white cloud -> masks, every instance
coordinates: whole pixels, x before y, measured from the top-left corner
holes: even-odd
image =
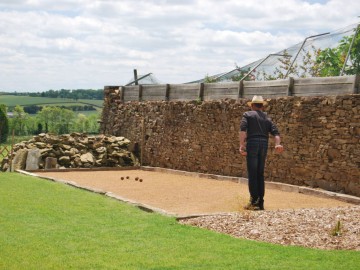
[[[0,1],[0,67],[2,71],[0,75],[0,90],[35,91],[65,88],[101,88],[105,85],[115,85],[124,84],[131,78],[134,67],[141,74],[152,72],[164,83],[180,83],[199,79],[208,74],[216,74],[233,69],[235,63],[241,66],[300,42],[307,36],[337,29],[357,22],[360,8],[360,3],[348,0],[312,1],[291,0],[287,1],[251,1],[229,0],[220,2],[213,0],[143,0],[137,1],[123,0],[119,1],[111,0],[59,0],[55,2],[42,0],[16,0],[11,1]]]

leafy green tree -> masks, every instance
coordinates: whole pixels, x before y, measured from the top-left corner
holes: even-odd
[[[43,125],[41,123],[37,123],[37,127],[36,134],[39,134],[43,132]]]
[[[39,134],[38,129],[38,124],[39,124],[35,116],[32,116],[30,114],[25,123],[27,132],[27,135],[34,135]]]
[[[349,37],[345,37],[340,41],[338,46],[334,48],[328,48],[320,52],[316,60],[316,64],[318,64],[320,68],[320,76],[339,76],[342,69],[344,65],[354,35]],[[343,74],[350,75],[360,74],[360,35],[358,34],[355,38],[351,48],[348,61],[345,69]]]
[[[22,106],[16,105],[13,112],[13,117],[10,122],[11,126],[11,130],[12,128],[14,130],[14,134],[20,136],[24,135],[28,135],[28,132],[26,124],[27,121],[29,116],[26,112],[25,114],[24,108]]]
[[[75,123],[74,127],[75,131],[80,132],[88,132],[89,122],[86,116],[86,115],[80,113],[77,117]]]
[[[212,77],[207,74],[204,79],[204,83],[215,83],[219,81],[215,78],[213,77]]]
[[[52,89],[44,92],[35,92],[15,93],[17,92],[10,93],[13,95],[26,95],[34,97],[42,97],[61,98],[78,99],[80,98],[87,99],[102,100],[104,92],[103,89],[99,89],[95,90],[91,89],[81,89],[67,90],[69,89],[53,90]]]
[[[7,117],[7,113],[6,106],[2,104],[0,104],[0,143],[4,143],[7,141],[9,130],[9,122]]]
[[[53,111],[51,107],[46,107],[46,106],[42,108],[42,110],[38,113],[36,117],[37,117],[39,123],[42,124],[42,130],[46,133],[50,132],[49,131],[49,126],[51,122],[52,115],[52,111]]]
[[[75,113],[73,111],[66,109],[60,109],[59,122],[57,125],[57,133],[60,134],[65,134],[70,133],[75,117]]]
[[[250,70],[250,68],[249,68],[246,70],[241,70],[239,66],[238,67],[236,63],[235,65],[236,69],[240,72],[236,75],[234,75],[231,77],[231,81],[240,81]],[[243,80],[248,81],[253,80],[253,76],[254,75],[250,74]]]
[[[322,50],[318,49],[317,49],[313,46],[312,45],[312,50],[304,51],[304,53],[302,59],[302,63],[298,68],[298,74],[300,78],[313,77],[320,77],[321,71],[321,66],[316,60],[319,56]]]
[[[286,57],[286,55],[290,56],[286,50],[284,53],[285,57],[278,58],[280,64],[271,75],[264,72],[258,72],[256,76],[257,79],[263,78],[265,80],[273,80],[285,78],[286,73],[290,69],[288,76],[299,77],[297,78],[314,77],[318,77],[339,76],[343,67],[353,39],[354,35],[342,38],[335,48],[318,49],[312,46],[310,50],[306,51],[303,48],[301,61],[295,62],[291,68],[290,68],[292,61],[290,57]],[[349,58],[344,70],[344,75],[351,75],[360,74],[360,35],[358,34],[355,38],[351,48]]]
[[[56,107],[45,107],[37,114],[37,118],[38,122],[42,124],[42,126],[45,126],[45,133],[49,132],[57,134],[63,134],[71,132],[72,127],[74,119],[75,119],[75,115],[73,111],[67,109]]]
[[[88,116],[87,116],[83,114],[78,114],[77,119],[76,117],[75,123],[73,129],[73,131],[80,132],[82,132],[94,134],[98,134],[99,132],[100,125],[99,125],[98,121],[100,118],[100,113],[96,114],[92,114]]]
[[[284,56],[277,58],[280,63],[280,65],[276,67],[274,72],[272,73],[274,74],[267,74],[265,71],[257,73],[256,77],[258,78],[261,77],[265,80],[271,80],[284,79],[287,72],[290,68],[289,75],[299,77],[298,65],[296,62],[291,66],[292,61],[290,56],[286,49],[283,53]]]
[[[339,49],[338,47],[336,48],[328,48],[324,50],[321,51],[317,59],[316,58],[316,62],[320,67],[320,77],[337,76],[339,76],[344,62],[345,61],[341,59],[345,59],[343,53]]]
[[[96,134],[98,134],[100,129],[100,125],[98,121],[101,117],[101,112],[96,113],[98,114],[92,114],[88,116],[89,126],[88,134],[89,133]]]

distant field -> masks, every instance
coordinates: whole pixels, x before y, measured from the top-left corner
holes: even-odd
[[[99,108],[95,108],[98,110],[94,111],[77,111],[73,112],[77,115],[80,114],[85,114],[83,115],[88,116],[93,114],[97,114],[102,110]]]
[[[13,107],[17,105],[23,106],[36,105],[53,105],[60,106],[65,105],[63,106],[78,105],[92,105],[101,108],[103,105],[103,100],[97,100],[81,99],[77,100],[60,98],[37,97],[24,96],[4,95],[0,95],[0,104],[4,104],[8,107]]]

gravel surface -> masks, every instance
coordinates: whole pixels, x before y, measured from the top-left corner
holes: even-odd
[[[55,172],[37,172],[37,175],[44,177],[50,177],[54,179],[63,179],[74,182],[78,185],[115,194],[133,201],[157,208],[178,216],[187,216],[201,214],[207,214],[226,213],[243,211],[243,206],[248,203],[249,194],[247,184],[228,181],[222,181],[205,178],[200,178],[192,175],[178,174],[163,172],[140,170],[96,171],[59,171]],[[267,210],[336,207],[344,207],[354,205],[332,198],[328,198],[309,195],[296,192],[283,191],[275,188],[266,188],[265,206]],[[135,181],[136,177],[143,179],[143,182]]]
[[[194,218],[180,219],[181,223],[200,227],[228,234],[237,237],[285,245],[293,245],[324,249],[343,249],[360,251],[360,205],[356,206],[352,204],[329,198],[325,198],[267,188],[266,197],[265,211],[242,211],[242,206],[246,204],[248,199],[248,190],[245,184],[214,180],[175,174],[134,170],[124,171],[106,171],[46,172],[37,174],[43,176],[72,181],[79,185],[109,192],[137,202],[155,207],[180,216],[196,215],[200,213],[210,215]],[[340,229],[334,230],[339,221],[340,221]],[[143,179],[143,182],[135,181],[136,177]],[[230,214],[211,214],[220,212]]]
[[[199,227],[231,235],[235,237],[284,245],[291,245],[330,250],[353,250],[360,251],[360,206],[351,206],[349,207],[323,208],[311,209],[279,210],[269,211],[244,211],[240,213],[216,215],[205,216],[192,218],[180,219],[180,223]],[[340,227],[336,228],[338,224]]]

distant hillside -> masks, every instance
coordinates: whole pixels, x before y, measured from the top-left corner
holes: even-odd
[[[102,109],[103,100],[82,99],[76,100],[64,98],[59,98],[37,97],[24,96],[6,95],[0,95],[0,103],[5,105],[9,108],[15,107],[17,105],[23,106],[40,105],[66,106],[71,105],[91,105]]]
[[[19,105],[23,107],[25,112],[31,114],[35,114],[41,110],[45,106],[55,106],[68,109],[78,113],[88,114],[93,113],[102,109],[103,104],[103,100],[86,99],[72,100],[74,99],[60,98],[38,97],[23,96],[9,95],[0,95],[0,104],[5,104],[9,112],[12,112],[15,106]]]
[[[76,100],[81,99],[88,99],[103,100],[103,89],[99,89],[95,90],[91,89],[80,89],[72,90],[63,89],[59,90],[50,90],[42,92],[0,92],[0,95],[8,95],[21,96],[40,97],[59,98],[63,98]]]

